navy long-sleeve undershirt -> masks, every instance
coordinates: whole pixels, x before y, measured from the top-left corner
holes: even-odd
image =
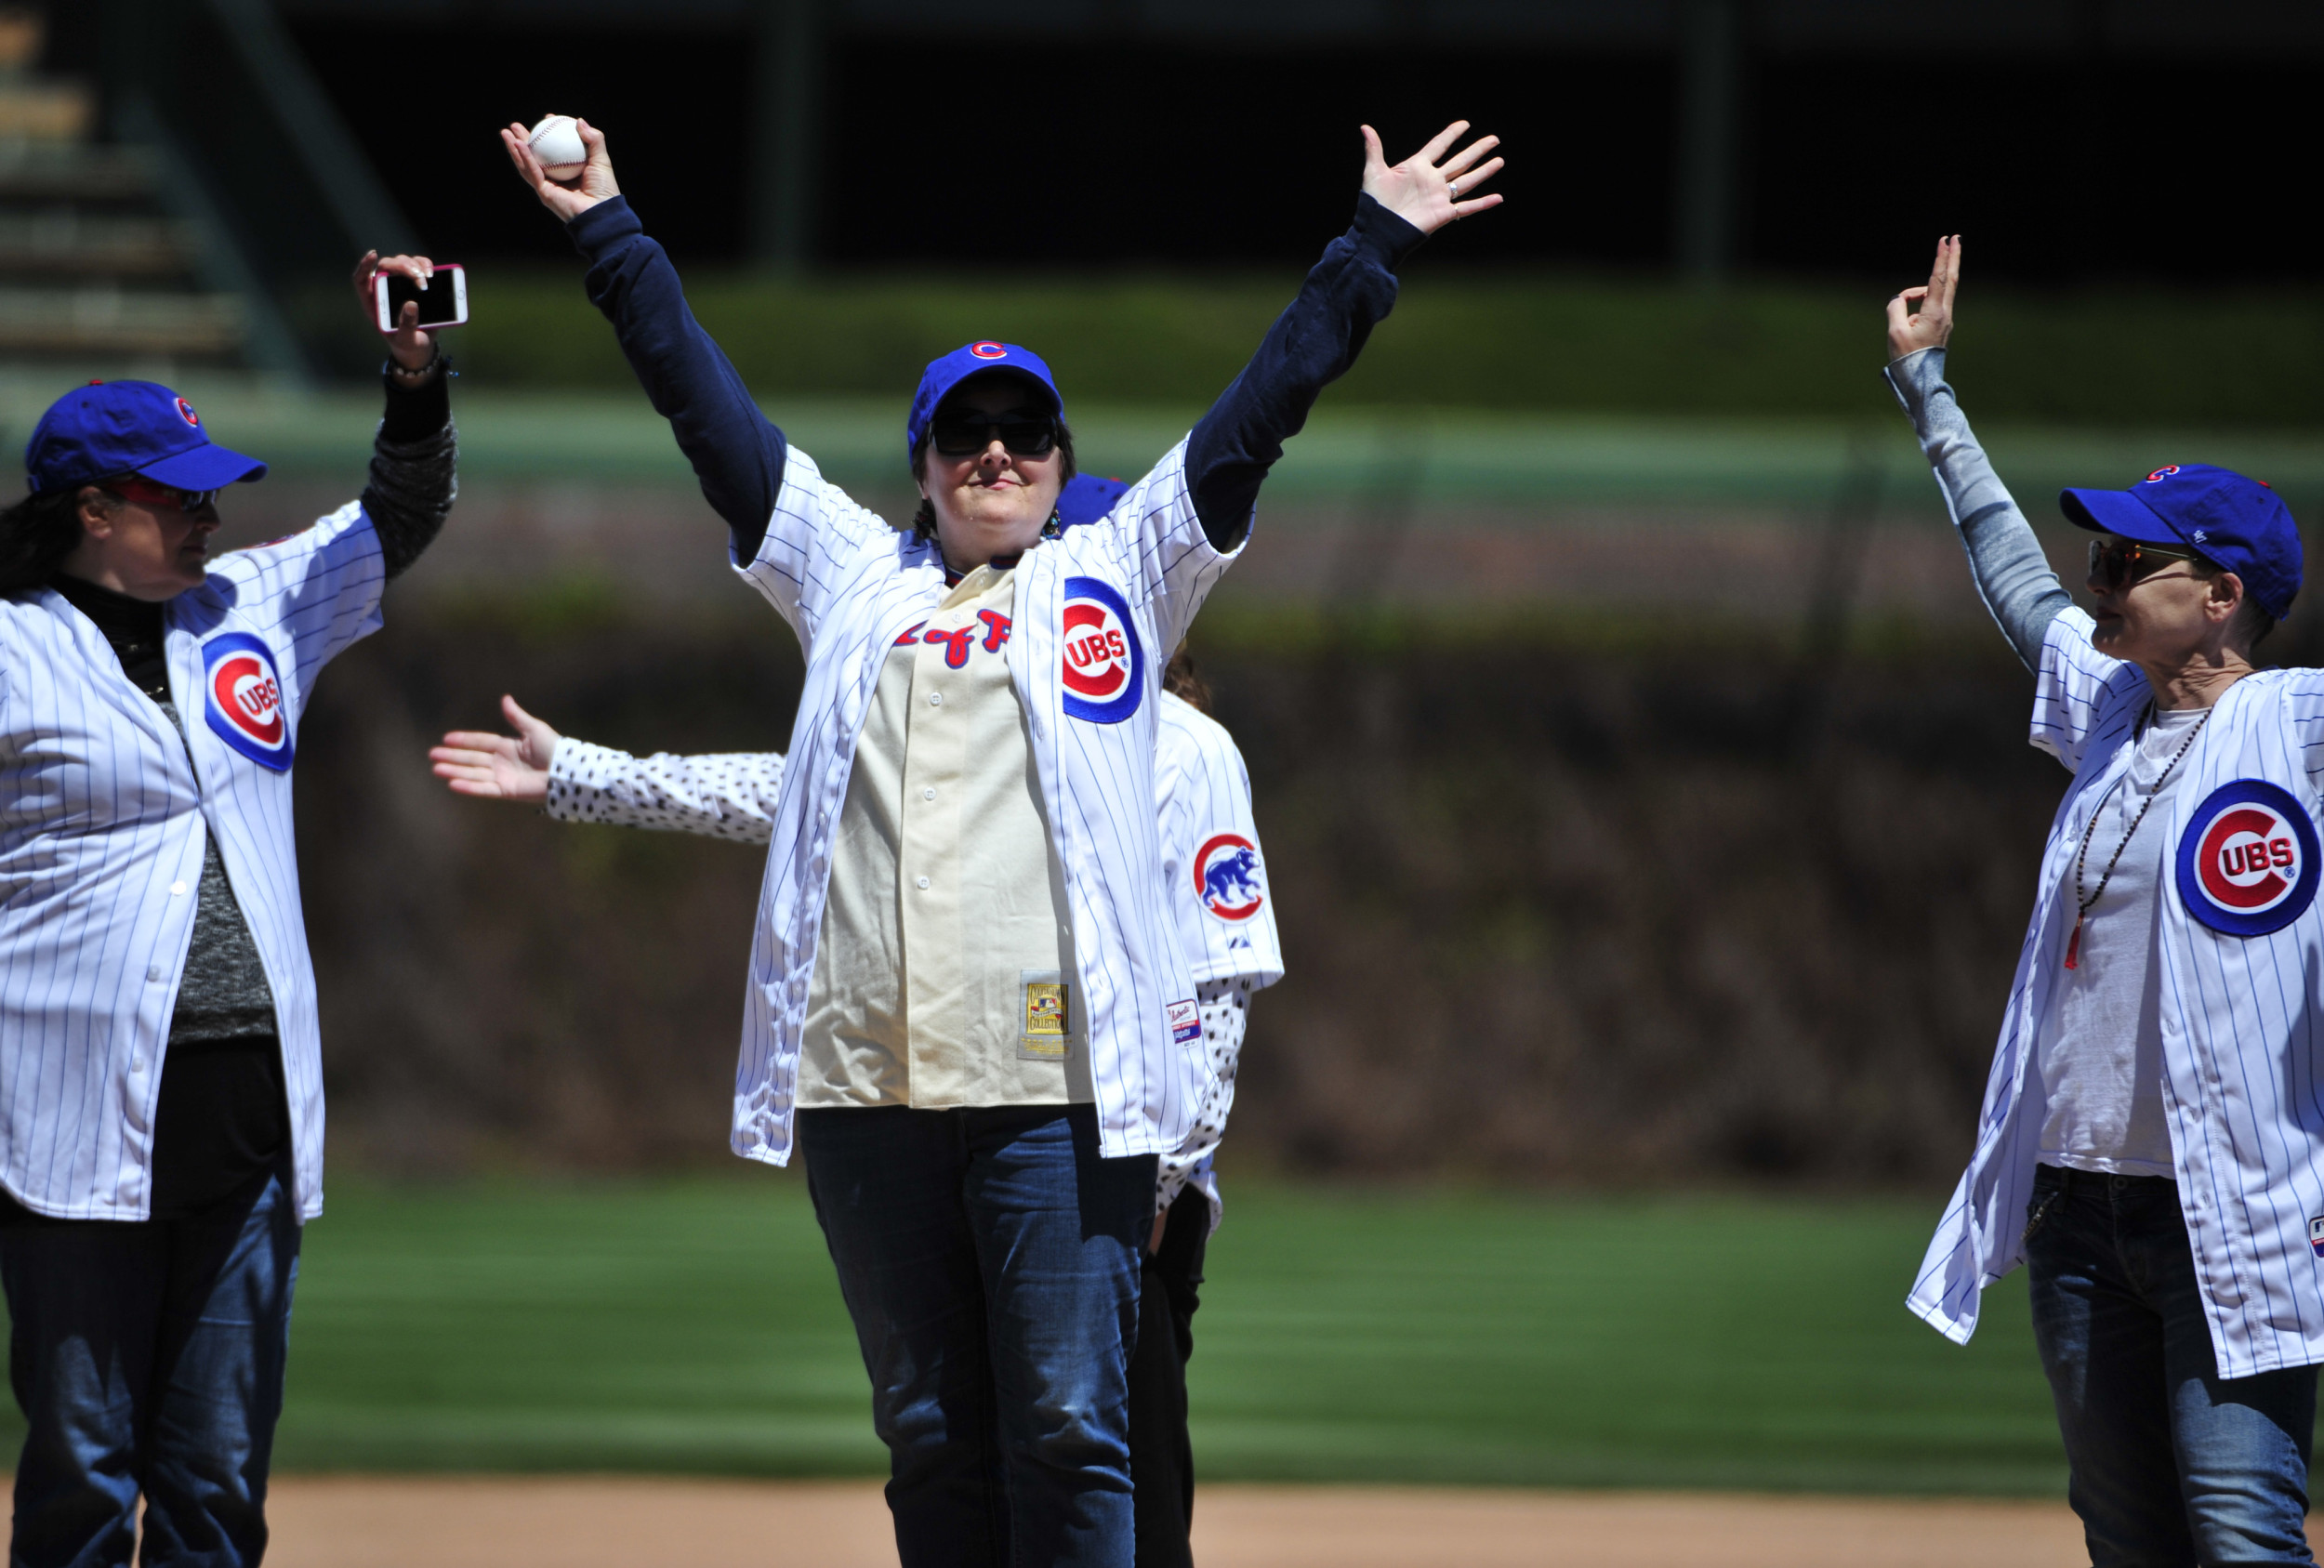
[[[567,229],[589,268],[585,283],[590,299],[608,318],[653,406],[668,420],[710,506],[728,522],[737,560],[755,559],[780,488],[787,452],[784,436],[758,409],[735,369],[692,314],[674,267],[621,196],[579,214]],[[1396,267],[1425,236],[1367,195],[1359,195],[1354,222],[1327,247],[1298,296],[1271,327],[1250,362],[1196,425],[1188,442],[1187,477],[1198,517],[1214,546],[1228,550],[1243,541],[1264,478],[1289,438],[1300,430],[1322,389],[1346,372],[1397,296]]]

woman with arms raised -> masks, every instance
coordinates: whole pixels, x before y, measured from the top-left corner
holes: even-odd
[[[266,475],[266,465],[215,444],[191,402],[150,382],[91,383],[57,400],[26,448],[29,495],[0,514],[0,1264],[11,1321],[11,1382],[29,1427],[16,1474],[12,1564],[38,1568],[121,1563],[238,1565],[260,1561],[271,1443],[281,1406],[300,1227],[322,1211],[324,1105],[315,983],[304,928],[293,824],[293,768],[302,716],[324,664],[380,626],[383,590],[436,536],[453,502],[455,445],[443,365],[429,335],[407,324],[389,339],[384,411],[363,497],[291,537],[212,558],[219,493]],[[367,318],[376,271],[427,278],[427,258],[364,257],[353,283]]]
[[[731,365],[689,314],[674,270],[618,192],[602,135],[582,123],[590,161],[573,190],[549,181],[515,126],[502,136],[512,163],[591,264],[587,285],[730,530],[732,560],[800,636],[808,667],[774,814],[737,1078],[733,1145],[742,1156],[785,1164],[797,1141],[873,1386],[875,1424],[892,1456],[889,1497],[904,1564],[1129,1564],[1133,1542],[1124,1394],[1158,1159],[1190,1143],[1213,1075],[1162,872],[1155,796],[1157,690],[1166,658],[1248,536],[1260,483],[1325,385],[1343,373],[1395,297],[1394,265],[1431,231],[1499,202],[1473,191],[1500,166],[1486,138],[1448,157],[1462,124],[1393,167],[1370,131],[1358,210],[1235,382],[1190,434],[1095,524],[1056,532],[1054,503],[1075,468],[1062,399],[1045,362],[1019,345],[978,340],[931,363],[905,418],[905,452],[923,503],[902,533],[854,504],[758,413]]]
[[[2053,825],[1970,1163],[1909,1297],[1911,1309],[1957,1341],[1974,1330],[1982,1288],[2027,1263],[2034,1325],[2071,1469],[2069,1492],[2095,1565],[2307,1562],[2305,1482],[2324,1335],[2323,913],[2317,908],[2318,777],[2324,767],[2324,671],[2257,669],[2254,650],[2291,606],[2303,573],[2299,534],[2286,507],[2265,484],[2206,464],[2164,464],[2126,490],[2067,489],[2059,497],[2067,520],[2091,532],[2088,613],[2075,606],[1973,434],[1944,376],[1961,247],[1942,241],[1930,282],[1889,304],[1890,379],[1930,458],[1987,606],[2037,680],[2030,738],[2074,774]]]

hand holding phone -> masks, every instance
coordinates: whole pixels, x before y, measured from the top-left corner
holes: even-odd
[[[375,324],[382,335],[391,335],[407,327],[428,332],[468,323],[468,305],[464,268],[461,264],[435,263],[430,278],[416,279],[382,267],[371,278]],[[416,319],[407,323],[403,318],[405,303],[416,305]]]

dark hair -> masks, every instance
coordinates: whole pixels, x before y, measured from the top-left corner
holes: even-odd
[[[1178,697],[1207,715],[1210,711],[1211,692],[1208,681],[1199,672],[1187,642],[1182,641],[1164,670],[1162,681],[1164,691]]]
[[[2275,629],[2278,622],[2263,609],[2251,595],[2247,583],[2229,635],[2245,639],[2246,648],[2256,649]],[[2193,574],[2205,581],[2214,581],[2227,570],[2206,557],[2193,556],[2188,562]]]
[[[85,536],[79,514],[82,498],[90,487],[74,486],[55,491],[33,493],[0,513],[0,594],[20,592],[46,584]]]
[[[1068,482],[1078,473],[1070,425],[1059,415],[1055,419],[1057,449],[1062,457],[1061,482]],[[912,532],[921,539],[932,542],[937,538],[936,518],[931,500],[923,496],[912,520]],[[932,436],[932,418],[931,428],[924,431],[911,453],[910,470],[916,482],[924,480],[927,454]]]

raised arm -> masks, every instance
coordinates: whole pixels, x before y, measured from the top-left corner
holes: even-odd
[[[1252,359],[1194,429],[1187,447],[1187,478],[1197,518],[1214,548],[1228,552],[1240,545],[1248,529],[1258,492],[1287,439],[1299,432],[1322,389],[1350,369],[1375,325],[1392,310],[1397,293],[1396,269],[1414,247],[1439,227],[1499,204],[1501,195],[1472,193],[1503,166],[1502,158],[1478,163],[1499,141],[1486,136],[1446,156],[1469,124],[1459,120],[1445,129],[1412,157],[1392,167],[1372,127],[1362,127],[1367,161],[1354,220],[1348,231],[1327,247],[1296,298],[1272,326]]]
[[[377,431],[363,506],[378,537],[386,576],[391,580],[411,566],[440,532],[456,497],[456,432],[452,422],[446,365],[432,334],[405,323],[417,321],[417,303],[405,302],[398,330],[388,337],[388,359],[382,369],[386,407]],[[373,278],[388,270],[420,281],[432,277],[434,269],[428,257],[397,256],[382,258],[374,250],[358,261],[352,283],[367,319],[373,311]]]
[[[2024,515],[1978,443],[1945,376],[1945,361],[1960,273],[1961,246],[1958,235],[1940,241],[1929,284],[1900,292],[1887,306],[1890,362],[1885,374],[1927,456],[1966,552],[1974,579],[1988,611],[2028,669],[2038,671],[2049,626],[2072,603]]]
[[[570,237],[590,267],[585,283],[591,300],[606,316],[654,407],[668,420],[710,506],[728,523],[736,561],[755,560],[782,487],[788,450],[780,430],[762,415],[728,359],[692,315],[674,268],[660,245],[649,238],[618,190],[603,134],[581,120],[576,126],[589,155],[582,175],[570,186],[550,179],[529,147],[524,127],[515,124],[499,134],[518,176],[566,226]]]

